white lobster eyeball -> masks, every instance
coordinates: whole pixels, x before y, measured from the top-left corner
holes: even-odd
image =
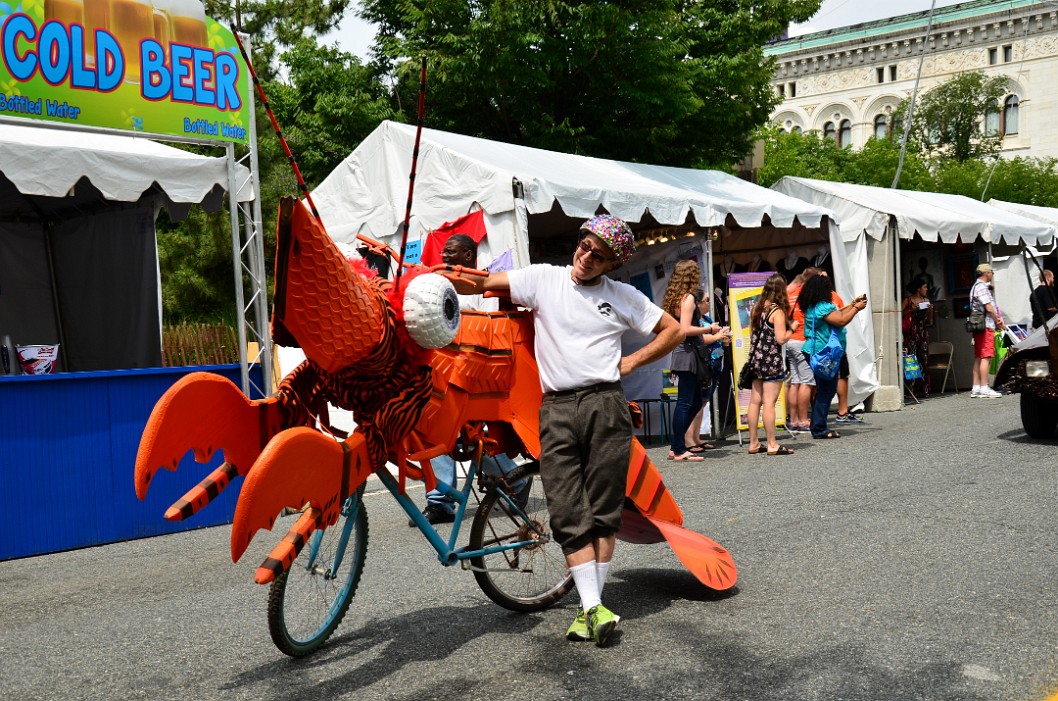
[[[419,346],[432,349],[444,347],[454,339],[459,326],[460,316],[458,296],[451,282],[443,276],[435,273],[427,273],[415,277],[407,286],[404,297],[404,322],[409,335]]]

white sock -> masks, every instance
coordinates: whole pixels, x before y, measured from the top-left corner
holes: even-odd
[[[611,562],[596,562],[596,573],[598,584],[598,589],[600,600],[604,588],[610,567]]]
[[[979,393],[982,387],[978,385],[974,385],[971,393]]]
[[[581,607],[585,612],[601,603],[595,560],[569,568],[582,603]]]

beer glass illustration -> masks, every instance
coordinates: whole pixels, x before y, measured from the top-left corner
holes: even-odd
[[[156,13],[164,15],[168,28],[167,41],[193,46],[206,47],[208,39],[204,4],[199,0],[155,0],[154,5]],[[159,42],[165,43],[157,33],[155,35]]]
[[[125,61],[125,81],[138,84],[140,78],[140,41],[153,36],[154,20],[154,10],[150,0],[111,0],[109,6],[108,29],[122,49]]]
[[[73,25],[84,25],[85,10],[83,0],[45,0],[44,7],[45,21],[54,19],[68,26]]]
[[[96,51],[95,36],[96,30],[106,30],[110,0],[84,0],[84,21],[86,66],[95,66]]]

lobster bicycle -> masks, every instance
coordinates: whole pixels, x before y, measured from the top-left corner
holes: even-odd
[[[443,566],[458,565],[472,572],[481,590],[494,602],[517,613],[546,609],[561,600],[574,586],[560,547],[550,536],[550,518],[539,477],[539,463],[532,460],[501,476],[482,469],[484,450],[479,441],[460,489],[437,482],[457,504],[450,535],[447,540],[430,524],[388,470],[380,470],[375,473],[434,548]],[[323,645],[341,622],[355,594],[363,570],[368,542],[368,523],[363,484],[344,502],[338,521],[328,529],[316,530],[287,571],[277,577],[269,587],[268,622],[271,638],[281,652],[294,657],[308,655]],[[479,499],[472,518],[467,546],[456,548],[472,495]]]

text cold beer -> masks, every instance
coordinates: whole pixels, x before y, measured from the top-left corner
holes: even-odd
[[[54,20],[45,22],[38,31],[33,21],[23,13],[9,16],[0,30],[0,51],[10,74],[19,82],[29,81],[38,70],[50,85],[69,83],[73,88],[111,92],[121,84],[125,75],[125,57],[117,40],[105,30],[95,30],[96,61],[94,67],[87,67],[83,27],[77,25],[67,26]],[[142,71],[141,94],[146,100],[157,101],[167,100],[236,111],[242,107],[241,96],[238,90],[239,66],[232,54],[174,43],[166,47],[153,39],[145,38],[139,46]]]

